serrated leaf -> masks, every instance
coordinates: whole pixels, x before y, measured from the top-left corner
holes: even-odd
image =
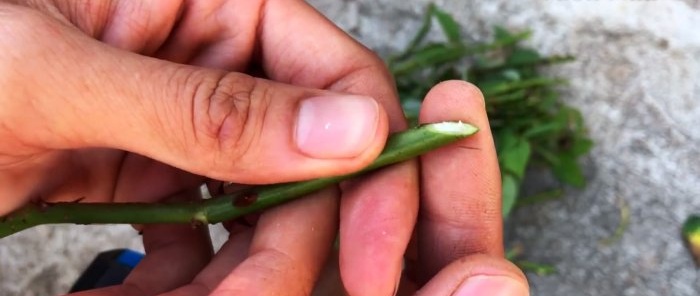
[[[509,174],[502,174],[502,214],[504,218],[508,217],[515,205],[519,190],[520,185],[517,179],[513,176]]]
[[[451,15],[436,7],[434,8],[433,14],[437,20],[441,27],[446,37],[450,43],[461,43],[461,39],[460,26]]]

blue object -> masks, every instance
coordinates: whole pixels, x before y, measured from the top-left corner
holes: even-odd
[[[124,280],[145,255],[135,251],[126,249],[117,249],[99,253],[76,281],[70,291],[70,293],[121,284]]]
[[[133,268],[137,265],[144,256],[144,255],[138,252],[132,250],[124,249],[119,255],[117,259],[117,261],[123,264]]]

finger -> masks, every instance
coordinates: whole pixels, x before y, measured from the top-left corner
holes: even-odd
[[[453,262],[444,268],[414,295],[418,296],[423,295],[446,295],[469,296],[491,295],[496,296],[525,296],[529,295],[529,290],[526,277],[515,265],[501,257],[485,255],[472,255],[460,259]]]
[[[264,213],[258,223],[255,235],[251,244],[248,258],[221,281],[217,278],[201,279],[211,287],[220,282],[211,295],[309,295],[331,248],[337,227],[337,190],[331,188]]]
[[[74,1],[70,0],[48,1],[33,1],[22,0],[14,2],[37,10],[67,25],[74,26],[86,34],[111,45],[125,50],[147,54],[152,53],[163,44],[177,21],[183,7],[183,0],[137,1],[113,0],[109,1]]]
[[[238,71],[245,70],[251,60],[256,44],[256,35],[264,1],[259,0],[239,1],[234,1],[212,0],[214,1],[185,1],[183,8],[184,13],[165,44],[158,51],[156,56],[176,62],[197,65],[210,68]]]
[[[342,279],[346,289],[350,295],[389,295],[394,292],[401,275],[402,258],[411,235],[417,212],[417,183],[412,172],[414,164],[409,162],[394,167],[390,170],[384,170],[343,185],[343,198],[341,202],[340,257],[339,262]]]
[[[17,9],[18,13],[1,21],[14,29],[0,34],[13,45],[1,49],[8,55],[0,63],[0,85],[2,90],[0,117],[3,125],[22,130],[0,130],[1,135],[25,144],[27,149],[61,149],[98,146],[116,148],[137,153],[194,173],[218,179],[246,183],[272,183],[305,179],[351,172],[362,168],[379,154],[387,135],[387,119],[381,107],[371,97],[340,94],[285,85],[236,73],[228,73],[177,64],[136,55],[107,46],[57,24],[38,13]],[[88,52],[91,58],[89,63],[80,63]],[[21,133],[25,130],[33,130],[32,134]]]
[[[421,157],[422,195],[418,226],[418,257],[424,279],[431,277],[450,262],[467,255],[481,253],[503,257],[502,224],[500,194],[500,174],[494,146],[484,105],[483,96],[476,87],[465,82],[449,81],[438,85],[430,91],[424,100],[419,119],[423,123],[451,120],[461,120],[475,125],[481,130],[473,136],[429,153]]]
[[[77,295],[153,295],[169,291],[186,284],[190,283],[197,274],[211,259],[213,252],[208,232],[208,228],[203,226],[195,227],[188,225],[146,225],[142,229],[144,247],[146,255],[131,272],[122,285],[114,286]],[[195,191],[191,191],[186,194],[193,195],[199,194]]]
[[[207,295],[237,266],[246,259],[253,235],[253,229],[249,228],[245,230],[232,235],[216,254],[209,264],[196,276],[192,282],[166,294],[169,296],[174,296],[181,295],[185,296],[202,295]]]

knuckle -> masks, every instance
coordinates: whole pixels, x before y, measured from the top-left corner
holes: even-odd
[[[240,73],[223,73],[217,76],[210,76],[201,80],[194,93],[194,102],[193,115],[195,139],[204,145],[209,152],[217,151],[221,154],[213,159],[240,160],[244,155],[248,155],[261,133],[264,117],[269,101],[268,87],[260,84],[256,78]]]

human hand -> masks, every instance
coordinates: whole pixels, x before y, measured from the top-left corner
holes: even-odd
[[[0,163],[0,216],[32,200],[100,202],[153,202],[175,194],[187,198],[197,197],[196,188],[207,178],[249,184],[276,183],[351,172],[369,163],[380,151],[388,132],[406,128],[390,75],[379,58],[346,35],[302,1],[11,1],[0,2]],[[314,212],[313,207],[325,207],[318,218],[304,215],[315,227],[333,228],[338,214],[345,285],[356,294],[390,294],[418,211],[416,163],[406,163],[318,195],[331,201],[312,203],[305,211]],[[161,268],[154,272],[127,285],[143,294],[161,293],[191,283],[196,273],[213,260],[204,231],[182,226],[150,226],[143,229],[148,256],[142,265]],[[265,244],[245,261],[262,269],[283,270],[301,265],[279,254],[293,254],[298,247],[308,247],[293,235],[287,242],[276,236],[273,246]],[[299,112],[329,111],[318,116],[323,124],[295,121]],[[308,273],[298,285],[311,287],[313,269],[301,271]],[[271,289],[282,286],[290,278],[278,277],[276,284],[264,282]],[[348,93],[368,96],[331,99],[330,95]],[[250,77],[242,72],[263,74],[268,80]],[[269,213],[292,211],[294,204]],[[333,239],[319,235],[314,244]],[[255,236],[265,228],[264,222],[256,227]],[[339,214],[332,209],[340,203]]]
[[[480,127],[479,132],[468,138],[420,156],[421,174],[421,203],[416,232],[406,253],[404,274],[397,288],[397,295],[458,295],[462,296],[499,295],[517,296],[529,295],[527,281],[522,272],[514,265],[504,258],[501,208],[500,175],[496,153],[486,113],[483,96],[477,88],[467,83],[458,81],[448,81],[435,86],[426,97],[422,106],[419,119],[423,123],[456,120],[466,121]],[[331,261],[320,281],[318,295],[339,295],[343,293],[341,283],[336,271],[338,263]]]

